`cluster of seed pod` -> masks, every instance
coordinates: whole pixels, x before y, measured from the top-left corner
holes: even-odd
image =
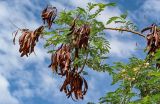
[[[75,21],[77,20],[75,19],[72,26],[71,26],[70,30],[71,32],[67,35],[72,35],[72,42],[74,46],[80,49],[83,48],[87,49],[89,37],[90,31],[90,26],[87,24],[85,24],[78,28],[79,27],[76,27]]]
[[[42,27],[41,25],[40,27],[33,31],[31,31],[28,29],[23,29],[21,30],[22,34],[19,38],[19,46],[20,44],[19,52],[21,53],[21,57],[23,57],[25,54],[28,58],[28,54],[29,56],[33,51],[34,53],[34,48],[36,44],[36,42],[38,42],[39,37],[42,33],[44,29],[43,25]],[[15,37],[17,35],[18,31],[15,33]],[[15,38],[14,36],[13,42],[15,43]]]
[[[74,95],[77,100],[79,99],[83,99],[83,96],[86,94],[88,87],[86,80],[82,77],[80,75],[75,69],[76,65],[73,69],[71,66],[71,57],[70,46],[66,45],[61,45],[60,48],[58,48],[56,52],[54,53],[56,54],[52,54],[51,59],[51,64],[48,66],[59,75],[64,76],[65,76],[65,81],[64,81],[62,86],[60,90],[60,91],[64,91],[68,97],[68,98],[71,97],[73,98],[71,99],[75,99],[72,97],[73,92],[74,94]],[[81,88],[84,87],[83,89]]]
[[[66,71],[69,71],[70,67],[71,60],[70,51],[70,47],[66,45],[61,45],[59,49],[54,53],[56,54],[52,54],[51,59],[51,64],[48,66],[51,67],[52,70],[58,73],[58,74],[63,76],[66,75]],[[59,67],[59,71],[58,69]]]
[[[50,5],[48,5],[42,12],[41,16],[44,22],[44,25],[46,21],[48,25],[49,30],[50,29],[55,18],[57,14],[57,10],[56,7],[54,7]]]
[[[28,29],[21,29],[17,30],[17,32],[15,32],[15,37],[13,39],[14,45],[15,43],[15,38],[18,33],[19,30],[21,31],[21,36],[19,38],[19,43],[20,47],[19,52],[21,53],[21,57],[23,57],[25,54],[28,58],[28,54],[29,56],[33,51],[34,53],[34,48],[36,44],[37,41],[38,43],[39,36],[42,35],[44,30],[45,26],[40,26],[40,27],[33,31]],[[56,7],[51,6],[47,6],[42,12],[42,15],[41,16],[44,21],[44,25],[46,20],[47,22],[49,30],[50,29],[53,22],[57,14],[57,10]]]
[[[156,24],[152,24],[152,25],[146,28],[145,28],[141,31],[142,33],[148,31],[150,32],[148,33],[147,34],[147,38],[146,36],[147,40],[147,46],[148,54],[153,53],[155,53],[158,48],[159,50],[160,46],[160,30]]]
[[[72,97],[73,100],[72,94],[74,93],[75,98],[78,99],[83,99],[83,97],[86,93],[88,89],[88,86],[86,80],[77,73],[71,71],[66,73],[66,78],[60,90],[60,91],[64,91],[69,99],[69,97]]]
[[[75,98],[78,99],[80,98],[83,99],[83,95],[85,95],[87,91],[88,87],[86,80],[79,75],[79,74],[74,71],[76,70],[72,70],[71,65],[70,46],[66,45],[61,45],[57,50],[55,53],[56,54],[52,54],[51,59],[51,64],[48,66],[59,75],[64,76],[65,76],[65,81],[64,81],[62,86],[60,90],[60,91],[64,91],[65,92],[67,97],[72,97],[73,100],[72,94],[74,93]],[[82,89],[83,85],[84,82],[84,90]]]

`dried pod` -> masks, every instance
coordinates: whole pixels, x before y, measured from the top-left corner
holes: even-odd
[[[51,64],[48,66],[51,67],[52,70],[55,71],[60,75],[64,76],[66,73],[66,71],[70,70],[71,57],[70,54],[70,47],[66,45],[62,45],[55,53],[56,54],[52,54],[51,59]],[[59,66],[59,71],[58,69]]]
[[[79,100],[77,99],[83,99],[83,97],[86,93],[88,89],[88,85],[85,79],[78,74],[79,73],[73,72],[69,72],[66,74],[66,78],[60,90],[61,91],[63,91],[67,94],[65,95],[69,98],[70,97],[74,98],[73,97],[72,95],[74,94],[75,99]]]
[[[86,24],[85,23],[82,27],[82,29],[80,33],[81,33],[81,36],[79,42],[79,48],[83,48],[82,47],[86,49],[88,45],[89,36],[90,32],[90,26]]]
[[[50,5],[46,7],[42,12],[41,16],[45,25],[46,21],[48,25],[49,30],[50,29],[53,22],[57,14],[57,10],[56,7],[54,7]]]
[[[144,32],[149,30],[149,33],[147,33],[147,38],[146,36],[147,42],[147,46],[148,54],[153,53],[155,53],[158,48],[159,50],[160,46],[160,32],[158,28],[156,27],[159,27],[155,24],[153,24],[149,27],[144,28],[141,32]]]
[[[153,29],[152,28],[152,26],[148,27],[147,27],[141,30],[141,33],[145,32],[145,31]]]
[[[38,39],[39,37],[42,33],[44,29],[44,28],[45,27],[41,26],[34,31],[32,31],[28,29],[22,29],[21,32],[22,33],[20,37],[19,38],[19,46],[20,44],[19,52],[21,53],[21,57],[23,57],[25,54],[28,58],[28,54],[29,56],[33,51],[34,53],[34,48],[36,44],[37,41],[38,43]],[[15,34],[15,36],[13,40],[13,41],[15,45],[15,38],[18,32],[18,30]]]
[[[76,37],[73,39],[73,43],[75,40],[75,46],[81,49],[81,48],[85,48],[86,49],[88,45],[89,36],[90,32],[90,26],[86,24],[82,25],[78,30],[77,28],[77,32],[76,30],[73,35]]]
[[[73,34],[74,30],[75,32],[76,26],[76,22],[77,18],[76,17],[73,21],[73,22],[69,30],[71,31],[66,35],[70,35]]]
[[[70,30],[71,32],[67,35],[72,35],[72,40],[73,46],[74,46],[81,49],[81,48],[85,48],[86,49],[88,45],[88,43],[90,32],[90,26],[87,24],[82,25],[80,28],[77,28],[75,25],[75,21],[74,21],[72,26],[71,26]]]

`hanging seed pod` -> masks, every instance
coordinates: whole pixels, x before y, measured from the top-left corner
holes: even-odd
[[[20,37],[19,38],[19,46],[20,44],[19,52],[21,53],[21,57],[23,57],[25,54],[28,58],[28,54],[29,56],[33,51],[34,53],[34,48],[36,44],[37,41],[38,43],[38,39],[39,37],[42,33],[44,29],[44,28],[45,27],[41,26],[34,31],[32,31],[28,29],[22,29],[21,32],[22,33]],[[15,38],[18,33],[18,30],[15,34],[15,36],[13,40],[14,45],[15,43]]]
[[[81,36],[79,42],[79,48],[83,48],[87,49],[89,37],[90,31],[90,26],[86,24],[85,23],[82,27],[82,29],[80,33],[81,33]]]
[[[57,11],[56,7],[54,7],[50,5],[46,7],[42,12],[41,16],[44,23],[44,25],[47,21],[48,27],[50,29],[53,22],[56,17],[57,13]]]
[[[72,24],[69,30],[70,32],[66,35],[70,35],[74,33],[72,32],[75,32],[76,28],[76,21],[78,17],[77,15],[77,18],[74,19]]]
[[[85,24],[82,26],[73,33],[75,34],[73,34],[75,38],[73,40],[73,44],[75,44],[75,46],[81,49],[81,48],[85,48],[86,49],[88,45],[89,36],[90,32],[90,26],[86,24]]]
[[[158,48],[159,50],[160,46],[160,33],[159,29],[158,29],[156,24],[153,24],[149,27],[145,28],[140,32],[145,32],[149,30],[149,33],[147,35],[147,46],[148,54],[153,53],[155,53]]]
[[[88,89],[88,86],[86,80],[77,73],[72,72],[68,72],[66,75],[66,78],[60,90],[60,91],[64,91],[66,94],[66,95],[68,98],[71,97],[73,98],[73,93],[75,98],[75,99],[80,100],[78,99],[83,99],[83,97],[86,93]]]
[[[66,71],[70,70],[71,57],[70,54],[70,47],[66,45],[62,45],[55,53],[56,54],[52,54],[51,59],[51,64],[48,66],[51,67],[52,70],[55,71],[60,75],[64,76],[66,73]],[[59,70],[58,68],[59,66]]]

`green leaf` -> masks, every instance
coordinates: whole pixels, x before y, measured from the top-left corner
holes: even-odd
[[[160,77],[160,72],[150,72],[149,75],[151,76],[155,76]]]
[[[78,7],[77,6],[77,11],[81,14],[87,14],[86,10],[84,8]]]
[[[89,2],[87,8],[88,6],[89,11],[93,9],[93,8],[97,5]]]
[[[118,19],[120,19],[120,17],[114,16],[116,17],[111,17],[107,22],[107,24],[109,24]]]
[[[99,8],[103,9],[104,8],[108,5],[107,4],[99,3],[96,5],[100,7]]]
[[[155,59],[160,59],[160,50],[156,51],[155,55]]]
[[[113,2],[111,3],[106,4],[106,6],[116,6],[116,3]]]
[[[119,16],[122,17],[120,18],[126,19],[126,18],[128,14],[127,12]]]
[[[88,3],[88,6],[87,6],[89,10],[90,11],[97,6],[100,8],[98,9],[103,9],[107,6],[116,6],[116,3],[112,3],[114,2],[106,4],[102,3],[94,3],[96,4],[92,3]]]

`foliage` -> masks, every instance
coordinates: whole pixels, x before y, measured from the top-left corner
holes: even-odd
[[[112,84],[114,84],[118,83],[119,85],[119,87],[113,92],[111,92],[107,93],[105,97],[100,98],[100,103],[105,103],[118,104],[116,103],[123,104],[154,104],[160,102],[160,97],[159,99],[160,91],[160,78],[159,73],[160,75],[159,69],[155,68],[155,64],[151,63],[149,63],[145,60],[140,59],[133,57],[131,59],[130,57],[130,62],[127,64],[120,62],[115,63],[115,66],[113,66],[113,72],[112,77],[113,75],[113,80]]]

